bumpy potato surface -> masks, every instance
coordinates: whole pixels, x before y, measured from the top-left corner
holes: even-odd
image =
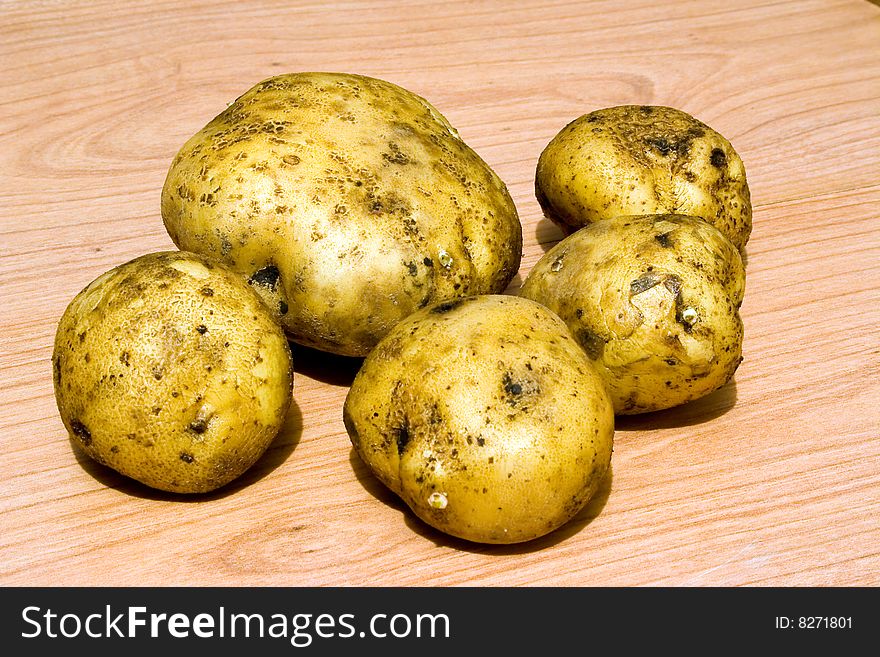
[[[235,273],[200,256],[184,252],[151,253],[117,267],[97,278],[71,301],[58,325],[53,352],[54,389],[60,416],[73,441],[94,459],[153,488],[180,493],[210,492],[238,477],[258,459],[279,431],[291,401],[292,363],[286,336],[257,294]]]
[[[596,491],[610,463],[614,426],[613,410],[603,382],[562,321],[539,304],[516,296],[490,295],[443,302],[421,310],[399,323],[364,361],[344,404],[344,424],[360,457],[383,483],[401,497],[419,518],[443,532],[476,542],[513,543],[535,539],[561,526],[578,513]]]
[[[562,318],[608,384],[616,414],[632,414],[672,407],[708,394],[728,382],[742,360],[743,325],[738,311],[744,296],[745,273],[739,252],[721,232],[699,218],[673,215],[649,215],[598,221],[568,236],[546,253],[530,272],[519,293],[543,304]]]
[[[342,73],[297,73],[273,77],[254,86],[184,144],[171,165],[162,194],[162,215],[169,234],[180,248],[217,258],[246,277],[276,313],[293,340],[315,348],[344,355],[364,356],[397,321],[429,303],[462,296],[503,291],[519,268],[522,244],[521,224],[506,186],[428,101],[402,88],[378,79]]]
[[[743,162],[728,140],[711,128],[685,112],[670,107],[626,105],[601,109],[582,116],[565,126],[550,142],[540,156],[536,173],[536,195],[547,216],[560,226],[566,234],[593,222],[622,215],[670,213],[697,216],[713,224],[742,252],[752,229],[752,207]]]

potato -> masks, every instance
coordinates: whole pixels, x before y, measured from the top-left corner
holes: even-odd
[[[616,414],[632,414],[672,407],[708,394],[726,384],[741,362],[743,327],[738,311],[744,297],[745,275],[741,256],[731,242],[717,229],[699,218],[675,215],[647,215],[598,221],[575,232],[550,249],[531,270],[519,294],[543,304],[562,318],[608,384]]]
[[[119,266],[97,278],[71,301],[57,327],[53,357],[55,395],[60,415],[73,441],[95,460],[153,488],[180,493],[203,493],[227,484],[247,470],[267,448],[282,424],[291,401],[292,375],[291,353],[283,331],[256,293],[238,275],[193,253],[170,252],[148,254]]]
[[[604,108],[584,115],[570,123],[555,136],[540,155],[536,173],[536,195],[546,215],[561,227],[566,234],[593,222],[617,216],[667,213],[697,216],[713,224],[742,251],[750,236],[752,221],[750,194],[742,161],[727,139],[685,112],[667,106],[628,106]]]
[[[572,338],[564,323],[540,304],[514,296],[488,295],[442,302],[420,310],[396,325],[364,361],[344,402],[344,422],[356,452],[382,482],[402,498],[421,520],[448,534],[480,543],[514,543],[537,538],[559,527],[576,515],[596,491],[611,460],[614,419],[608,392],[591,363]]]
[[[170,236],[180,248],[217,258],[246,277],[274,310],[294,342],[342,355],[364,356],[396,322],[429,303],[462,296],[503,291],[519,268],[523,234],[515,207],[503,182],[426,100],[389,82],[356,75],[337,73],[295,73],[271,78],[254,86],[186,142],[172,162],[162,193],[162,216]]]

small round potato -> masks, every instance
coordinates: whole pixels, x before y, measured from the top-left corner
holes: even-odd
[[[217,258],[247,278],[268,303],[295,342],[341,355],[364,356],[397,321],[429,303],[467,295],[502,292],[520,267],[522,232],[515,206],[503,182],[427,100],[386,81],[344,73],[296,73],[269,78],[246,92],[184,144],[171,165],[162,194],[162,215],[169,234],[178,247]]]
[[[239,476],[259,458],[279,431],[291,402],[292,362],[286,336],[258,295],[231,270],[184,251],[147,254],[115,268],[96,279],[72,300],[58,324],[53,356],[55,394],[62,421],[73,439],[89,456],[127,476],[155,488],[178,493],[199,493],[214,490]]]
[[[543,304],[562,318],[607,382],[617,414],[632,414],[670,408],[710,393],[727,383],[741,362],[743,327],[738,311],[744,296],[745,273],[739,252],[719,230],[699,218],[673,215],[648,215],[599,221],[571,234],[546,253],[530,272],[519,294]]]
[[[587,503],[603,479],[611,459],[614,417],[606,388],[591,363],[572,338],[564,323],[541,305],[517,296],[484,295],[440,303],[418,311],[398,324],[365,360],[344,403],[344,422],[357,453],[381,481],[404,500],[419,518],[442,531],[477,543],[515,543],[537,538],[566,523]]]
[[[697,216],[711,223],[724,233],[738,249],[743,250],[751,232],[752,216],[750,194],[742,161],[727,139],[690,115],[680,110],[661,106],[618,106],[591,112],[571,122],[556,135],[540,155],[536,175],[536,195],[546,215],[561,227],[566,234],[593,222],[622,215],[658,214],[667,213]]]

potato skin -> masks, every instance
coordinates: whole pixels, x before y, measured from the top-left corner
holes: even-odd
[[[486,295],[440,303],[418,311],[398,324],[366,358],[344,402],[344,422],[357,453],[381,481],[404,500],[420,519],[448,534],[480,543],[514,543],[534,539],[556,529],[577,514],[596,491],[611,461],[614,419],[608,392],[597,373],[559,318],[537,303],[514,296]]]
[[[291,356],[286,336],[256,293],[234,272],[194,254],[179,252],[145,254],[99,276],[72,300],[58,323],[53,352],[54,389],[60,416],[73,441],[96,460],[153,488],[180,493],[199,493],[213,490],[237,478],[260,457],[280,429],[291,401],[293,374]]]
[[[468,295],[502,292],[520,267],[522,231],[515,206],[504,184],[428,101],[394,84],[363,76],[339,73],[295,73],[270,78],[254,86],[184,144],[171,165],[162,193],[162,215],[169,235],[180,248],[214,257],[248,278],[276,313],[293,340],[308,346],[343,355],[364,356],[399,319],[432,302]]]
[[[743,326],[738,311],[744,296],[745,274],[740,253],[720,231],[699,218],[676,215],[647,215],[599,221],[579,230],[559,242],[539,260],[524,282],[519,294],[543,304],[563,319],[608,384],[616,414],[634,414],[677,406],[720,388],[732,377],[742,359]]]
[[[627,105],[602,109],[586,114],[571,122],[555,136],[540,155],[536,173],[536,195],[546,215],[561,227],[566,234],[593,222],[618,216],[668,213],[697,216],[713,224],[742,252],[752,231],[752,214],[750,193],[742,160],[728,140],[711,128],[683,111],[665,106]]]

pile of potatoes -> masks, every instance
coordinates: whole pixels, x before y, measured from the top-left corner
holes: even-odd
[[[281,428],[291,401],[294,369],[288,340],[328,353],[364,357],[340,412],[353,446],[372,472],[425,522],[450,535],[481,543],[516,543],[541,537],[573,519],[596,492],[611,464],[615,416],[669,408],[706,395],[729,382],[741,360],[743,328],[738,312],[744,293],[743,251],[751,229],[751,204],[742,161],[726,139],[685,112],[662,106],[621,106],[594,111],[571,122],[554,137],[539,157],[535,182],[539,205],[567,236],[540,258],[517,294],[504,294],[520,267],[523,228],[505,184],[428,101],[392,83],[339,72],[273,76],[247,91],[183,145],[171,164],[161,196],[162,220],[179,251],[146,254],[101,275],[72,300],[59,322],[53,355],[54,388],[60,415],[73,441],[96,460],[153,488],[180,493],[204,493],[230,483],[256,462]]]

